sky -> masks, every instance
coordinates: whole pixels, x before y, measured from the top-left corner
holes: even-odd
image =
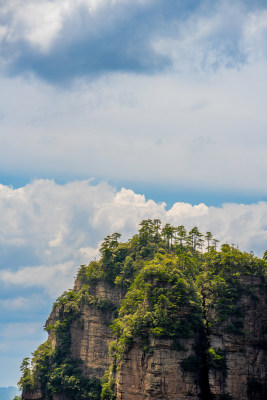
[[[211,1],[207,0],[1,0],[0,5],[0,386],[16,385],[20,375],[19,367],[23,358],[30,355],[46,337],[43,327],[54,300],[64,291],[72,287],[79,266],[97,258],[99,245],[105,236],[114,232],[122,232],[122,240],[126,240],[137,231],[141,219],[160,218],[163,223],[183,224],[189,229],[197,225],[202,232],[210,231],[223,243],[234,243],[242,250],[254,253],[261,258],[267,247],[267,112],[267,2],[262,0]]]

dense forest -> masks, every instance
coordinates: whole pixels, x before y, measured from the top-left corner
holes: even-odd
[[[266,293],[267,251],[262,259],[255,257],[252,253],[242,252],[235,245],[225,244],[219,245],[219,241],[209,232],[202,234],[196,226],[188,232],[184,226],[175,227],[168,224],[162,227],[160,219],[141,221],[139,232],[126,242],[120,242],[121,234],[113,233],[105,238],[100,248],[100,259],[81,266],[76,279],[81,283],[79,290],[69,290],[58,298],[53,308],[59,311],[57,322],[45,326],[51,337],[57,337],[56,346],[51,339],[42,344],[33,354],[31,358],[24,359],[21,366],[22,375],[18,385],[23,391],[22,398],[27,399],[27,394],[40,390],[44,399],[53,399],[55,394],[62,393],[70,399],[112,400],[117,398],[117,388],[116,377],[121,367],[124,356],[137,342],[144,354],[152,354],[151,338],[171,341],[173,351],[183,352],[185,340],[194,338],[194,353],[184,358],[181,363],[181,369],[186,373],[195,373],[199,378],[202,398],[208,400],[212,398],[207,378],[209,369],[218,371],[224,380],[227,374],[226,351],[212,346],[210,342],[210,332],[222,326],[226,334],[242,337],[248,334],[245,329],[246,308],[239,300],[245,295],[257,303],[258,294],[253,286],[241,284],[244,277],[258,277],[260,290]],[[110,365],[103,377],[85,376],[81,369],[81,360],[72,358],[70,353],[71,337],[71,327],[74,321],[82,326],[81,316],[81,307],[85,304],[113,314],[109,327],[114,338],[109,344],[109,353]],[[95,296],[90,289],[100,282],[104,282],[114,289],[119,288],[124,298],[118,306],[107,299]],[[252,376],[245,382],[248,398],[263,399],[267,391],[263,383]],[[225,393],[218,398],[227,400],[232,398],[230,394]],[[267,349],[267,339],[261,343],[262,349]]]

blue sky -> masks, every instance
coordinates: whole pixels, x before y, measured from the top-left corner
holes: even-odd
[[[54,300],[62,291],[72,287],[78,266],[98,256],[99,243],[108,234],[120,230],[125,240],[136,231],[141,218],[156,218],[176,224],[183,223],[189,228],[197,224],[203,232],[211,230],[221,242],[238,243],[240,248],[261,256],[267,247],[267,188],[266,184],[267,162],[267,112],[267,6],[265,1],[127,0],[7,0],[0,3],[0,270],[0,386],[15,385],[19,375],[19,366],[23,357],[28,356],[46,337],[42,328]]]

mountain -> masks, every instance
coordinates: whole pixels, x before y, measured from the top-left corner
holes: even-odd
[[[217,242],[208,231],[205,236],[207,249],[203,252],[204,238],[195,226],[188,234],[184,227],[173,227],[168,224],[161,228],[159,220],[146,220],[141,223],[141,230],[126,243],[121,243],[119,234],[110,235],[102,242],[100,260],[81,266],[73,290],[64,293],[55,303],[46,324],[49,339],[34,352],[32,360],[25,359],[22,366],[23,374],[20,383],[23,388],[22,398],[26,400],[67,400],[71,399],[120,400],[267,400],[267,262],[226,244],[222,245],[219,252]]]
[[[13,400],[16,395],[19,395],[20,391],[15,387],[7,387],[3,388],[0,388],[0,400]]]

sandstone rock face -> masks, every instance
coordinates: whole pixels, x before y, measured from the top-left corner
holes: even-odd
[[[210,345],[214,348],[219,348],[225,351],[226,359],[226,371],[217,371],[211,368],[209,372],[209,379],[210,387],[215,399],[219,399],[223,395],[229,395],[234,400],[245,400],[249,399],[258,400],[262,400],[267,399],[267,384],[266,380],[267,374],[267,309],[266,296],[262,287],[260,278],[247,276],[241,277],[240,282],[247,289],[247,294],[243,295],[238,304],[244,319],[244,325],[242,329],[242,335],[228,333],[226,323],[224,323],[215,328],[211,327],[210,334]]]
[[[70,352],[71,358],[82,360],[81,369],[85,377],[89,377],[93,376],[98,378],[102,378],[105,372],[109,367],[109,345],[113,337],[109,326],[114,318],[113,312],[105,309],[99,309],[92,305],[82,304],[79,318],[73,321],[70,329],[71,335],[71,343]],[[99,299],[102,299],[117,307],[121,302],[123,297],[123,293],[120,289],[111,287],[106,282],[90,287],[90,294]],[[52,311],[46,323],[46,326],[52,325],[60,318],[60,314],[59,310],[56,306]],[[55,347],[59,338],[53,333],[49,333],[49,339]],[[81,289],[82,285],[80,281],[76,280],[74,288],[77,293]]]
[[[42,390],[36,390],[34,391],[29,392],[25,393],[22,393],[22,400],[43,400],[43,395],[41,391]]]
[[[126,354],[122,362],[117,378],[117,400],[123,400],[166,399],[171,400],[184,399],[198,400],[200,391],[197,374],[192,372],[185,372],[181,367],[181,363],[183,359],[193,354],[192,349],[194,344],[193,340],[183,340],[186,351],[177,351],[172,349],[172,340],[159,340],[151,339],[148,353],[144,353],[140,347],[140,343],[136,342],[134,347]]]
[[[72,358],[82,360],[81,368],[83,372],[84,376],[94,376],[101,379],[109,366],[109,361],[108,350],[110,341],[113,339],[112,334],[108,326],[112,321],[113,317],[113,313],[96,309],[86,305],[81,308],[81,316],[79,320],[74,322],[71,327],[71,345],[70,352]]]
[[[113,304],[117,307],[119,306],[121,302],[124,297],[124,292],[118,287],[111,286],[107,283],[103,282],[100,283],[95,285],[91,285],[90,288],[90,293],[95,297],[110,301]]]

